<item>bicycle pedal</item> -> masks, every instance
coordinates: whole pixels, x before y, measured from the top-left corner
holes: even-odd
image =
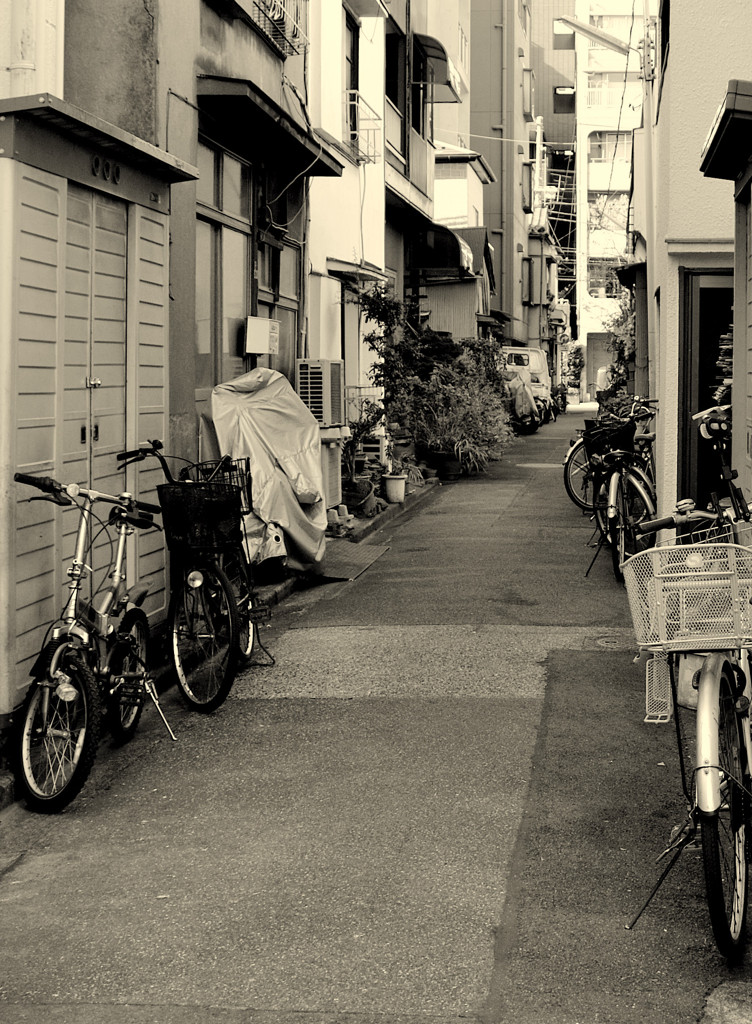
[[[249,612],[248,620],[255,624],[256,623],[267,620],[271,617],[271,607],[267,604],[256,604]]]

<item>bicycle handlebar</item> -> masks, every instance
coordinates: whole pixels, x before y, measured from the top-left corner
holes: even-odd
[[[718,522],[718,517],[715,513],[698,510],[694,510],[688,513],[681,513],[675,512],[670,515],[635,524],[638,533],[653,533],[664,529],[668,529],[691,522]]]
[[[14,481],[34,487],[46,493],[51,501],[62,506],[66,506],[74,504],[71,497],[67,494],[64,487],[59,482],[52,478],[47,476],[43,476],[37,477],[32,475],[20,473],[14,473]]]
[[[92,502],[101,501],[116,505],[122,505],[130,511],[140,511],[151,515],[156,514],[161,514],[161,506],[138,500],[124,493],[120,495],[112,495],[107,493],[85,488],[75,483],[65,485],[48,476],[37,476],[21,473],[14,473],[14,480],[33,487],[49,495],[51,500],[60,505],[70,505],[74,503],[73,499],[79,495],[90,498]]]

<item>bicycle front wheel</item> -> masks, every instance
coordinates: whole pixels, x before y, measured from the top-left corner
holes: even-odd
[[[257,603],[254,591],[252,572],[244,548],[239,545],[224,555],[222,566],[230,584],[237,608],[238,618],[238,649],[241,657],[248,659],[252,656],[256,639],[256,628],[253,618],[253,611]]]
[[[238,664],[238,637],[239,633],[237,609],[231,586],[225,573],[215,564],[185,571],[182,583],[172,594],[169,612],[169,631],[173,660],[178,686],[186,703],[195,710],[206,713],[213,711],[223,703],[232,688]]]
[[[746,919],[748,894],[747,833],[750,808],[748,767],[745,763],[740,718],[736,706],[734,677],[726,668],[721,675],[718,714],[719,769],[721,782],[721,805],[717,814],[706,814],[700,817],[706,893],[714,937],[721,953],[732,961],[740,958],[746,938]]]
[[[565,489],[572,502],[580,508],[587,511],[592,511],[594,506],[593,477],[589,459],[585,449],[584,441],[580,438],[570,449],[564,465],[564,481]]]
[[[636,477],[628,473],[619,476],[616,486],[613,509],[609,509],[609,532],[614,574],[617,582],[623,582],[622,564],[629,557],[651,546],[655,541],[655,534],[641,534],[638,530],[639,524],[655,517],[655,507],[651,497]]]
[[[19,751],[19,778],[27,806],[31,809],[43,813],[57,813],[69,804],[81,790],[89,775],[95,759],[101,728],[101,704],[98,686],[91,672],[80,656],[70,649],[57,650],[52,658],[56,665],[53,676],[35,680],[30,689],[23,709]]]

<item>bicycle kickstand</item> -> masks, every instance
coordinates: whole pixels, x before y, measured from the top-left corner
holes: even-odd
[[[587,578],[595,562],[603,547],[605,542],[605,538],[603,534],[596,528],[600,535],[598,545],[595,554],[592,559],[590,564],[585,574],[585,578]]]
[[[660,861],[673,850],[673,855],[661,874],[644,903],[631,921],[625,925],[625,930],[632,930],[657,893],[660,887],[676,863],[686,847],[694,840],[695,836],[694,824],[690,818],[688,823],[678,828],[677,834],[667,848],[660,855],[656,861]]]
[[[177,738],[170,726],[161,708],[156,689],[153,680],[147,677],[145,681],[145,688],[156,708],[172,740],[177,742]]]

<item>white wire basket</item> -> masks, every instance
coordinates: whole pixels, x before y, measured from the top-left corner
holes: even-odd
[[[641,552],[626,560],[622,566],[636,639],[641,646],[659,647],[665,651],[710,650],[735,648],[752,645],[752,549],[741,544],[712,540],[700,543],[659,546]]]

